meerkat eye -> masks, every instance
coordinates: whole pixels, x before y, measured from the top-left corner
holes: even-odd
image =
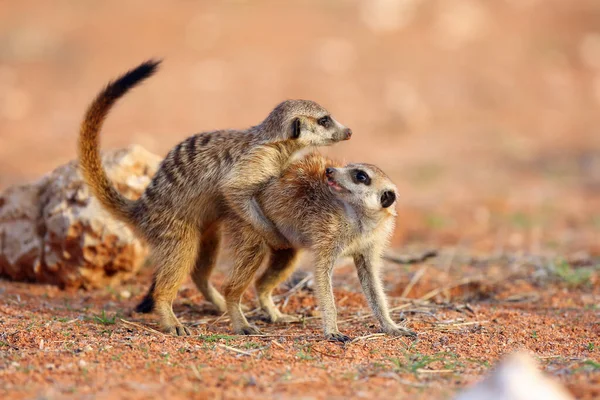
[[[361,170],[357,170],[356,173],[355,177],[357,182],[362,183],[366,185],[369,185],[371,182],[370,178],[367,173]]]
[[[317,123],[322,126],[326,128],[327,128],[330,126],[332,121],[330,116],[324,116],[317,120]]]

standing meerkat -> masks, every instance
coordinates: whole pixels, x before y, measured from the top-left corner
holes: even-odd
[[[111,82],[98,94],[89,107],[81,126],[78,147],[80,167],[83,177],[98,200],[113,216],[125,222],[140,236],[150,244],[156,268],[149,297],[138,307],[142,311],[155,310],[159,315],[162,329],[170,334],[187,335],[191,332],[180,323],[173,312],[172,305],[182,281],[191,271],[195,282],[206,298],[224,312],[225,304],[222,296],[202,275],[210,274],[212,254],[200,255],[219,243],[219,222],[225,211],[232,212],[245,222],[274,249],[289,246],[286,239],[264,215],[254,197],[271,177],[280,175],[295,153],[308,147],[329,145],[350,138],[352,131],[333,119],[328,111],[313,101],[303,100],[288,100],[277,105],[261,123],[245,130],[223,130],[196,134],[177,144],[166,156],[152,180],[139,199],[134,201],[124,198],[112,185],[102,167],[99,150],[99,135],[103,122],[114,103],[127,92],[155,72],[160,62],[151,60],[143,63]]]
[[[361,285],[369,304],[383,331],[392,335],[415,336],[414,332],[397,325],[390,317],[380,275],[382,253],[394,229],[396,213],[394,206],[396,199],[396,187],[381,169],[371,164],[351,164],[341,167],[330,160],[314,153],[291,164],[279,178],[271,180],[256,198],[266,216],[291,243],[293,248],[272,251],[268,266],[256,283],[257,293],[261,307],[269,316],[272,322],[292,320],[296,318],[281,313],[274,304],[272,297],[273,289],[290,275],[293,270],[299,249],[311,249],[315,254],[314,286],[318,304],[322,313],[325,337],[330,340],[347,341],[349,337],[339,332],[337,325],[337,315],[331,283],[332,272],[336,259],[341,256],[353,256]],[[231,238],[234,251],[234,266],[223,288],[227,307],[235,333],[246,334],[258,333],[257,329],[248,323],[240,307],[241,297],[269,250],[269,246],[249,225],[232,214],[226,223],[227,231]]]

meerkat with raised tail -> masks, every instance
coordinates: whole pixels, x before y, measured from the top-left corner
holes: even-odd
[[[168,333],[187,336],[191,332],[179,322],[172,309],[172,304],[183,279],[192,271],[194,281],[207,299],[224,311],[225,303],[222,296],[204,277],[212,267],[212,253],[202,254],[219,243],[219,222],[225,212],[232,212],[245,222],[273,248],[288,247],[287,240],[265,216],[254,197],[269,179],[280,175],[297,151],[314,146],[325,146],[350,138],[352,131],[333,119],[327,110],[315,102],[306,100],[287,100],[277,105],[261,123],[245,130],[224,130],[200,133],[187,138],[172,148],[139,199],[132,201],[119,194],[108,178],[100,160],[99,133],[106,117],[115,102],[132,88],[154,74],[160,62],[151,60],[143,63],[108,84],[96,97],[90,105],[81,124],[78,147],[80,170],[91,191],[105,208],[116,218],[125,222],[142,238],[150,244],[156,268],[150,293],[138,307],[140,311],[156,311],[159,315],[162,329]]]
[[[337,324],[337,315],[331,283],[332,272],[336,259],[341,256],[353,256],[361,285],[369,304],[383,331],[392,335],[415,336],[414,332],[395,323],[390,316],[380,276],[382,253],[387,244],[395,226],[396,187],[380,168],[369,164],[349,164],[342,167],[318,154],[313,153],[291,164],[279,178],[271,180],[257,196],[257,201],[267,217],[288,240],[292,246],[288,249],[272,250],[250,226],[234,214],[225,222],[226,230],[231,239],[234,252],[234,267],[225,283],[223,291],[234,331],[241,334],[258,333],[258,329],[249,324],[240,307],[241,296],[248,286],[264,258],[271,251],[270,260],[264,273],[257,279],[256,288],[260,304],[272,322],[283,321],[293,321],[295,317],[282,314],[275,305],[272,298],[273,289],[290,275],[293,270],[299,249],[309,249],[315,253],[314,283],[316,298],[322,314],[325,337],[330,340],[347,341],[349,337],[339,332]]]

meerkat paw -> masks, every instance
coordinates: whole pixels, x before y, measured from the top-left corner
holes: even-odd
[[[326,340],[334,342],[340,342],[345,343],[351,341],[350,337],[339,332],[334,332],[336,333],[331,333],[325,334],[325,336]]]
[[[258,328],[252,325],[247,325],[235,330],[236,334],[243,335],[261,335],[262,333]]]
[[[280,314],[275,316],[271,316],[270,319],[272,323],[279,323],[284,324],[293,323],[301,321],[301,317],[299,316],[280,313]]]
[[[166,333],[171,335],[178,336],[188,336],[192,334],[190,329],[182,325],[173,325],[175,326],[166,327],[165,330]]]
[[[407,328],[399,326],[392,326],[394,327],[385,328],[383,331],[387,334],[393,336],[405,336],[415,338],[417,337],[417,333]]]

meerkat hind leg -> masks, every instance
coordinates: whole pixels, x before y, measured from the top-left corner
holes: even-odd
[[[294,269],[297,259],[297,251],[293,249],[285,249],[272,252],[268,267],[257,281],[256,285],[259,301],[262,309],[266,312],[273,323],[287,323],[299,321],[299,317],[282,313],[276,306],[273,301],[272,294],[273,290],[282,282],[290,276]]]
[[[221,294],[209,281],[212,272],[215,266],[220,242],[220,234],[218,224],[214,224],[209,229],[203,232],[198,251],[196,263],[192,273],[192,279],[198,289],[203,295],[207,301],[211,303],[216,307],[218,311],[222,313],[226,312],[226,305],[224,297]]]
[[[178,320],[173,311],[172,304],[183,281],[190,272],[194,265],[196,258],[198,245],[196,232],[189,228],[184,230],[177,240],[170,238],[159,243],[154,252],[154,259],[157,264],[157,270],[155,276],[153,291],[154,303],[154,310],[159,314],[161,326],[165,332],[171,334],[179,336],[191,335],[191,331]]]
[[[235,250],[234,255],[235,259],[233,268],[230,273],[223,290],[225,298],[227,310],[231,321],[234,332],[238,334],[261,334],[260,330],[254,326],[250,325],[245,317],[241,308],[241,297],[252,281],[253,277],[260,266],[266,254],[267,248],[263,243],[258,241],[252,242],[252,238],[244,238],[242,234],[237,237],[233,236],[234,243],[233,247]]]

